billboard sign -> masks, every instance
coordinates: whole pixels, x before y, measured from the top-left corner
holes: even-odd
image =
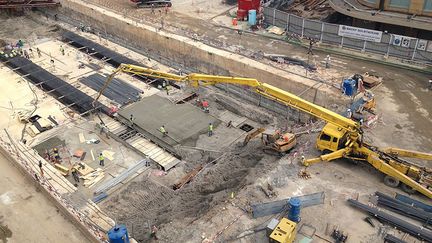
[[[358,39],[374,42],[381,42],[382,36],[382,32],[368,29],[353,27],[351,26],[339,25],[339,29],[338,34],[340,36],[348,37]]]

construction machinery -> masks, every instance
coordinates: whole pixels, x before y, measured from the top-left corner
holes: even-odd
[[[282,134],[281,132],[277,131],[271,131],[267,130],[262,133],[262,137],[261,138],[262,142],[265,146],[263,149],[263,151],[269,154],[281,155],[291,150],[296,144],[296,137],[294,134],[290,133],[286,133]]]
[[[129,64],[121,64],[108,78],[95,100],[95,103],[105,89],[118,72],[125,72],[154,78],[158,78],[176,82],[185,82],[195,87],[202,85],[229,84],[247,86],[251,90],[263,96],[304,112],[321,119],[327,122],[316,140],[316,147],[324,153],[317,158],[307,159],[303,161],[304,166],[308,166],[321,161],[329,161],[341,158],[346,158],[356,161],[363,161],[367,162],[379,171],[385,174],[385,184],[392,187],[396,187],[403,184],[402,189],[410,191],[417,191],[432,199],[432,182],[431,184],[432,173],[430,169],[418,166],[399,157],[406,157],[417,158],[427,160],[432,160],[432,154],[393,148],[387,149],[382,149],[367,143],[363,139],[363,131],[359,122],[354,121],[337,113],[305,100],[295,95],[269,84],[260,82],[256,79],[199,74],[193,73],[186,75],[179,75],[163,72]]]
[[[257,136],[261,134],[261,140],[264,146],[263,151],[269,154],[281,155],[291,150],[296,144],[296,138],[295,134],[290,133],[286,133],[282,134],[280,131],[274,130],[267,130],[263,128],[258,128],[248,133],[243,142],[243,146],[246,146],[250,140]]]
[[[167,7],[171,7],[172,5],[171,1],[169,0],[129,0],[134,3],[135,3],[138,8],[150,8],[155,7],[153,8]]]
[[[294,222],[284,217],[279,222],[269,237],[269,242],[274,243],[290,243],[294,242],[296,235],[296,229],[297,223]]]

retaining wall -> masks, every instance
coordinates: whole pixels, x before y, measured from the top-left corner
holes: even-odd
[[[42,185],[44,178],[39,178],[40,181],[35,180],[35,176],[30,172],[31,170],[29,166],[25,167],[25,165],[21,162],[19,160],[23,161],[27,158],[19,157],[18,153],[13,152],[15,148],[11,144],[4,142],[2,138],[0,138],[0,153],[11,162],[13,166],[17,168],[26,178],[30,182],[36,187],[60,210],[63,215],[79,229],[82,234],[87,238],[88,242],[95,243],[103,242],[90,232],[90,229],[81,221],[71,212],[71,208],[67,208],[54,196],[55,192],[50,192],[46,187]],[[50,189],[55,190],[54,187]],[[101,234],[99,231],[99,237]]]
[[[62,0],[61,14],[80,21],[105,34],[121,38],[126,43],[131,46],[137,47],[140,51],[168,58],[171,61],[200,72],[211,74],[251,77],[284,89],[295,94],[303,93],[301,97],[324,106],[335,102],[334,93],[322,85],[318,93],[313,87],[317,82],[312,80],[288,73],[284,71],[261,63],[243,56],[206,45],[186,37],[173,34],[162,31],[157,31],[155,27],[152,27],[124,17],[124,16],[78,0]],[[330,99],[329,93],[333,94]]]

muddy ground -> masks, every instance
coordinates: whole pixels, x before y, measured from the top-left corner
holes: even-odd
[[[206,168],[192,182],[178,191],[173,191],[168,183],[162,183],[157,172],[141,176],[108,198],[101,206],[118,222],[127,224],[132,236],[143,242],[148,240],[151,225],[157,224],[161,231],[161,242],[202,241],[201,232],[214,232],[226,226],[236,214],[244,213],[241,209],[246,209],[250,202],[269,201],[256,185],[258,180],[268,181],[272,182],[279,194],[278,199],[296,195],[324,190],[330,199],[321,207],[303,210],[304,221],[311,222],[322,233],[327,221],[337,221],[353,235],[354,242],[369,238],[374,239],[375,232],[362,223],[363,214],[348,207],[344,201],[358,192],[363,200],[369,194],[378,189],[386,192],[401,191],[397,189],[388,189],[382,185],[382,175],[368,166],[357,166],[340,161],[329,164],[322,163],[311,168],[312,179],[307,181],[297,178],[298,166],[297,162],[298,154],[315,157],[318,153],[314,148],[315,135],[311,134],[301,138],[299,147],[287,158],[281,160],[277,157],[264,154],[259,141],[252,141],[246,148],[239,147],[235,143],[220,159],[221,153],[190,152],[185,159],[188,163],[181,166],[187,173],[198,164],[207,164]],[[338,77],[347,73],[361,72],[372,69],[384,75],[384,84],[375,91],[381,120],[372,130],[368,130],[368,138],[375,144],[382,146],[396,146],[430,152],[432,146],[431,117],[430,92],[425,87],[426,75],[349,58],[337,57],[338,65],[331,69],[329,76]],[[292,127],[285,117],[277,118],[274,114],[262,111],[254,112],[247,103],[241,106],[230,98],[223,99],[219,94],[206,94],[222,109],[227,109],[263,125],[273,125],[281,127]],[[302,48],[291,46],[286,49],[286,44],[257,38],[255,42],[250,41],[245,43],[260,50],[264,49],[304,56]],[[252,220],[247,216],[243,216],[235,227],[225,232],[220,239],[226,239],[238,236],[245,230],[260,223],[260,220]],[[262,242],[263,236],[257,234],[244,242]],[[32,32],[28,30],[10,39],[17,39]],[[190,25],[193,29],[195,24],[190,17]],[[231,191],[235,193],[234,201],[230,197]],[[229,39],[236,36],[226,33]],[[329,200],[336,200],[336,204],[331,204]],[[40,31],[40,35],[45,34],[45,29]],[[207,33],[214,33],[210,27]]]
[[[134,237],[141,242],[148,240],[150,226],[166,224],[180,219],[183,224],[188,225],[207,214],[213,208],[226,200],[232,192],[236,194],[247,186],[254,184],[256,179],[263,176],[274,168],[275,164],[280,157],[267,154],[263,152],[261,143],[256,139],[245,147],[241,146],[241,142],[236,142],[230,146],[222,153],[189,150],[182,159],[187,162],[181,166],[185,171],[189,172],[199,164],[205,167],[195,178],[192,182],[180,189],[175,191],[167,185],[162,185],[154,175],[146,175],[135,180],[131,183],[101,204],[105,211],[110,213],[118,222],[126,223],[133,231]],[[255,113],[247,106],[254,107],[243,100],[244,104],[240,104],[241,101],[216,92],[204,90],[201,97],[206,93],[210,95],[204,96],[213,104],[218,104],[211,109],[225,109],[232,106],[231,111],[258,123],[262,121],[267,126],[270,122],[275,125],[279,124],[276,118],[272,116],[270,112],[265,113],[263,109],[255,106]],[[220,99],[225,96],[223,105],[215,102],[216,97]],[[248,208],[248,201],[244,201],[239,207]]]

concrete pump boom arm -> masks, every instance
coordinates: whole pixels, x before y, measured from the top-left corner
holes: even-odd
[[[266,97],[283,103],[291,107],[295,108],[333,124],[349,132],[357,138],[359,137],[360,129],[360,125],[356,122],[337,113],[307,101],[293,94],[266,83],[262,83],[255,79],[213,75],[199,74],[193,73],[182,76],[129,64],[121,64],[108,78],[95,100],[95,103],[114,77],[119,72],[125,72],[148,77],[164,79],[179,82],[185,82],[190,84],[195,87],[202,85],[229,84],[244,85],[252,88],[256,92]]]
[[[363,159],[367,161],[377,169],[385,174],[395,178],[432,199],[432,192],[427,188],[418,183],[399,171],[381,158],[379,154],[369,149],[361,140],[361,132],[360,124],[352,120],[327,109],[312,103],[288,92],[266,83],[262,83],[255,79],[212,75],[198,74],[178,75],[151,69],[129,64],[121,64],[108,78],[99,92],[93,103],[95,104],[101,95],[111,82],[115,75],[119,72],[131,73],[135,75],[188,83],[195,87],[202,85],[229,84],[243,85],[249,87],[254,91],[270,99],[275,100],[324,120],[329,123],[336,125],[338,129],[347,131],[348,137],[345,147],[326,155],[320,156],[319,158],[307,160],[306,163],[315,163],[322,160],[327,161],[343,157],[349,157],[353,154],[362,155]],[[430,160],[432,159],[432,155],[419,152],[393,148],[380,150],[384,153],[393,154],[404,157],[409,157]]]

